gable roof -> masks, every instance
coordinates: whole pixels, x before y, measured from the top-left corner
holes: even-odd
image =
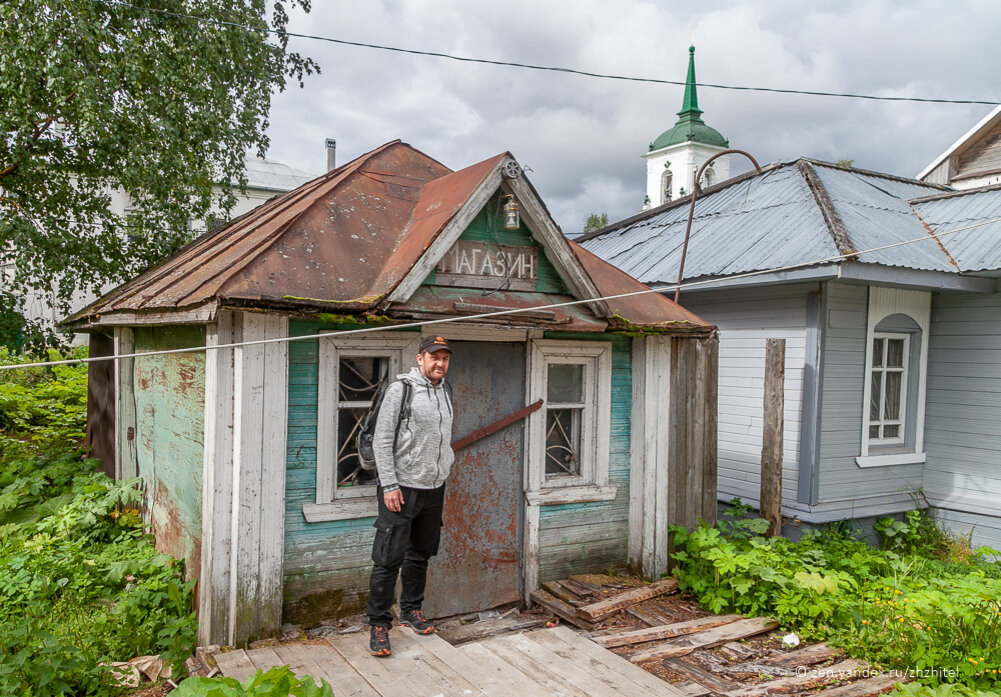
[[[851,259],[842,263],[950,273],[971,270],[958,265],[947,250],[954,242],[934,238],[853,257],[853,253],[928,236],[929,231],[908,200],[952,192],[948,187],[807,159],[765,167],[761,173],[752,172],[710,188],[697,200],[685,268],[685,280],[720,279],[748,272],[759,272],[812,263],[846,254]],[[676,283],[691,200],[690,196],[643,213],[577,239],[587,249],[648,285],[663,286]]]
[[[949,158],[954,154],[977,141],[981,136],[993,129],[996,125],[1001,124],[1001,105],[994,108],[982,119],[921,171],[915,178],[924,179]]]
[[[656,327],[678,323],[681,330],[711,330],[711,326],[685,310],[666,305],[651,292],[647,300],[620,305],[630,314],[615,314],[600,297],[602,284],[641,289],[645,287],[615,270],[593,265],[588,269],[559,230],[525,176],[503,177],[501,169],[516,164],[508,152],[455,172],[407,144],[395,140],[270,201],[219,230],[204,234],[156,267],[107,294],[63,322],[85,329],[108,324],[141,324],[154,321],[211,321],[218,307],[250,307],[299,312],[363,312],[377,310],[392,315],[394,306],[413,308],[415,294],[425,278],[491,196],[507,190],[514,192],[536,237],[574,298],[587,300],[592,319],[589,329],[600,331],[618,322]],[[545,300],[541,297],[513,300],[516,306],[530,306]],[[571,299],[564,296],[547,296],[552,303]]]

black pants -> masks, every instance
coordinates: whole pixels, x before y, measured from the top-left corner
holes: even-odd
[[[376,530],[372,553],[373,567],[370,582],[370,592],[366,612],[368,624],[390,628],[394,617],[391,612],[398,573],[402,580],[401,611],[420,610],[424,599],[428,560],[437,553],[439,546],[445,486],[435,489],[415,489],[401,486],[404,502],[400,512],[390,511],[385,505],[382,488],[377,489],[379,512],[374,526]]]

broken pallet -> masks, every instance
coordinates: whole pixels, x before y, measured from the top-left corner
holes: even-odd
[[[766,632],[778,626],[778,622],[765,618],[754,618],[741,620],[693,634],[676,638],[658,646],[631,654],[628,658],[634,663],[640,663],[645,661],[686,655],[697,649],[710,648],[738,639],[749,637]]]
[[[637,603],[663,595],[677,592],[679,582],[675,579],[668,578],[649,585],[628,590],[607,599],[577,609],[577,615],[585,621],[593,623],[618,611]]]
[[[593,637],[593,641],[606,648],[629,645],[671,638],[698,632],[731,623],[742,619],[742,615],[726,615],[722,616],[714,616],[659,626]]]

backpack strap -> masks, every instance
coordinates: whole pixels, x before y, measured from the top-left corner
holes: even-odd
[[[403,391],[401,398],[400,406],[396,424],[394,439],[394,450],[397,443],[402,422],[405,418],[409,420],[410,412],[410,402],[412,394],[412,386],[410,382],[406,380],[398,380],[402,383]]]

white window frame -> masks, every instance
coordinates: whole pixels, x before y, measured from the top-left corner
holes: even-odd
[[[670,169],[666,169],[663,173],[661,179],[661,199],[660,204],[664,204],[673,200],[673,174]]]
[[[610,437],[612,349],[610,342],[582,342],[543,339],[532,341],[528,370],[529,403],[542,399],[544,406],[529,416],[527,427],[528,454],[526,472],[526,497],[531,505],[610,500],[615,496],[616,486],[608,486]],[[581,420],[580,474],[571,476],[546,476],[546,442],[548,369],[551,364],[583,365],[583,408]]]
[[[335,336],[322,337],[318,341],[317,437],[316,442],[316,499],[314,504],[305,504],[302,511],[308,522],[364,518],[377,515],[376,484],[338,489],[336,485],[337,422],[338,400],[338,371],[341,358],[354,356],[385,357],[389,358],[389,375],[401,374],[412,361],[419,348],[420,335],[416,333],[394,336],[386,333],[371,337],[348,336],[343,338]]]
[[[861,452],[854,462],[861,468],[925,463],[926,459],[923,444],[931,301],[931,292],[876,286],[870,286],[867,329],[864,356],[865,364],[861,416]],[[869,438],[873,340],[879,336],[892,336],[896,338],[906,334],[899,332],[876,332],[876,327],[886,318],[895,314],[903,314],[912,319],[920,329],[920,343],[917,365],[909,365],[903,386],[902,400],[901,439],[896,443]],[[907,403],[915,398],[913,428],[913,448],[906,445],[906,430],[909,426],[907,416]],[[911,341],[916,337],[908,335],[909,342],[905,348],[905,366],[910,361]],[[910,385],[914,370],[918,371],[916,390],[911,394]]]
[[[874,438],[868,435],[869,447],[904,444],[907,430],[907,400],[910,374],[909,369],[910,335],[905,333],[875,332],[873,336],[873,341],[883,341],[883,358],[884,366],[879,369],[883,375],[881,391],[880,418],[874,423],[871,417],[871,411],[867,413],[869,429],[874,425],[882,426],[895,425],[899,427],[898,436],[893,438]],[[901,372],[901,393],[899,399],[899,419],[887,421],[883,416],[886,393],[886,375],[890,372]],[[903,341],[902,369],[886,368],[887,345],[887,340],[899,340]],[[872,352],[870,351],[866,378],[870,387],[870,402],[871,396],[872,375],[876,368],[872,364]]]

